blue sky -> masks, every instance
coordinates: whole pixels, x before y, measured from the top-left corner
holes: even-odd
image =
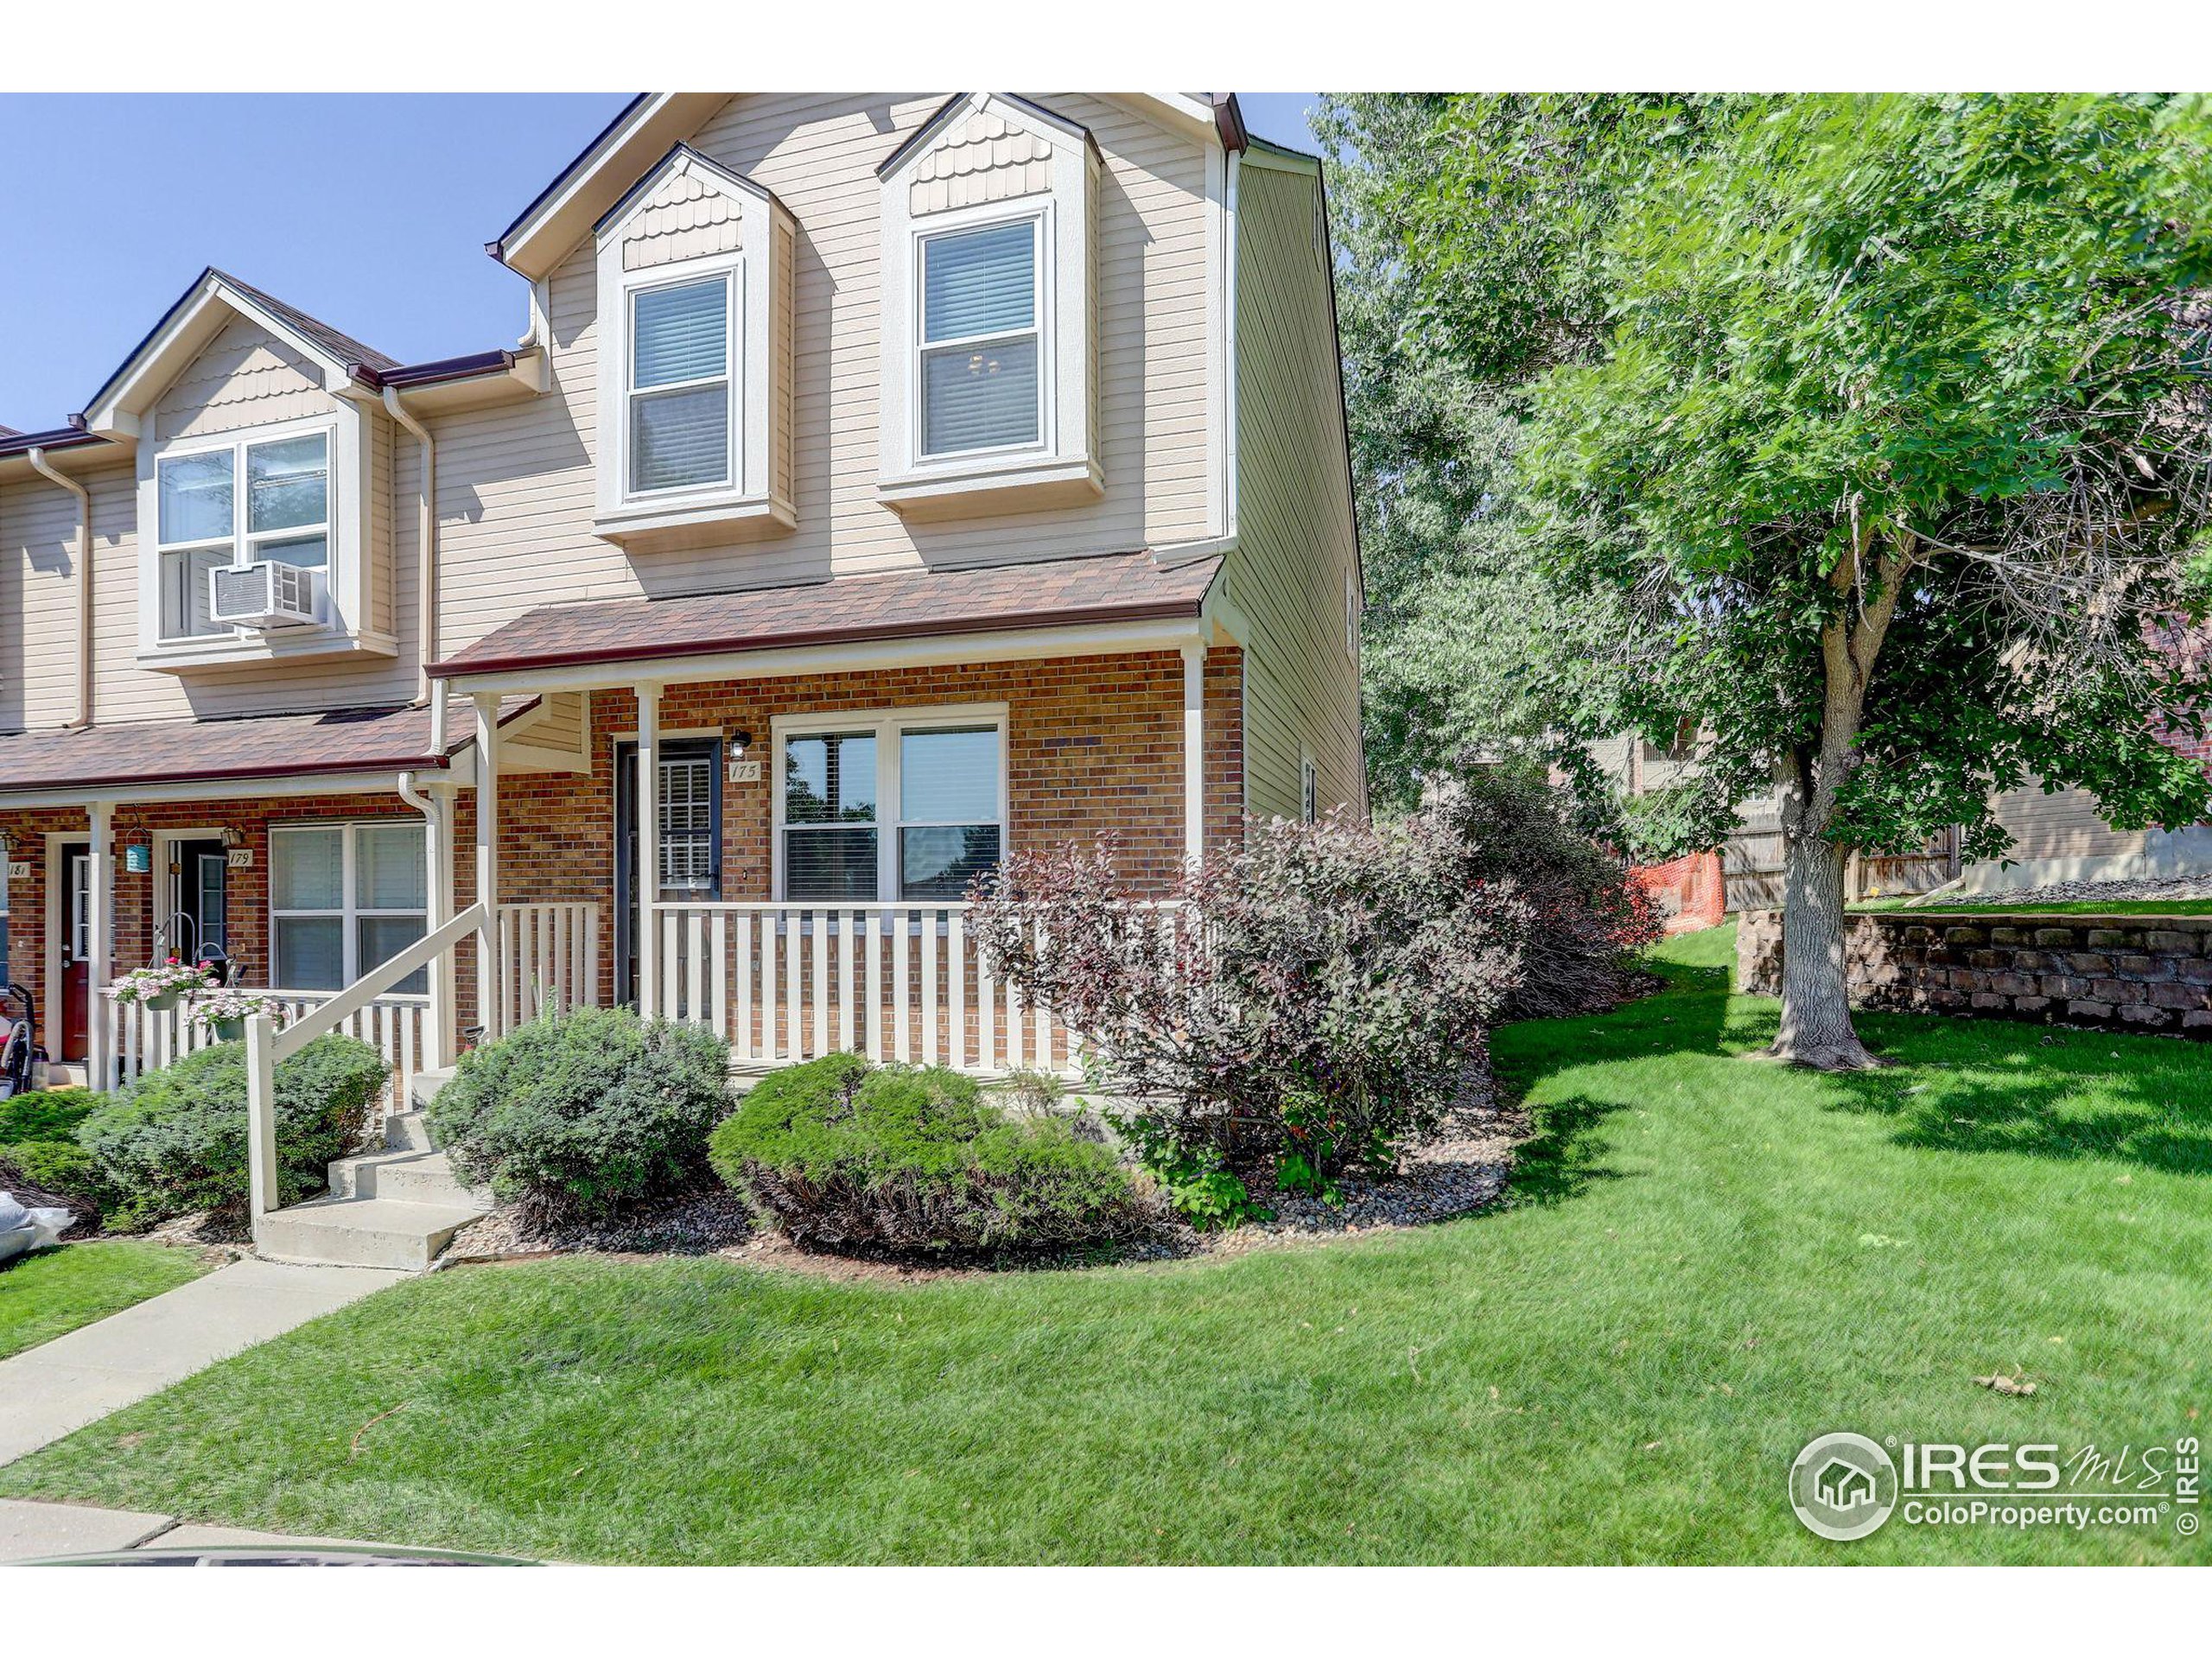
[[[0,96],[0,148],[8,176],[0,197],[0,425],[42,429],[76,412],[205,265],[214,264],[404,360],[420,361],[512,343],[525,325],[525,288],[482,249],[626,101],[627,95],[423,95]],[[1274,141],[1311,149],[1303,114],[1315,94],[1240,94],[1249,126]],[[108,179],[130,181],[113,196],[99,184]]]

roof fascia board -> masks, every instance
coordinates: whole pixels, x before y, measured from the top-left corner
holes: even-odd
[[[133,805],[155,802],[277,798],[311,795],[392,792],[397,771],[439,769],[441,762],[427,757],[388,768],[315,772],[289,775],[254,774],[211,775],[207,778],[143,782],[124,779],[92,784],[0,790],[0,810],[80,806],[99,802]]]
[[[626,188],[676,143],[702,124],[730,95],[727,93],[655,93],[641,95],[599,136],[486,251],[493,257],[532,281],[543,279],[589,232],[601,210],[594,207],[612,175]]]
[[[1081,626],[976,632],[802,646],[571,664],[536,669],[493,670],[454,676],[447,682],[453,694],[550,693],[645,683],[690,683],[1106,654],[1168,649],[1205,641],[1207,622],[1187,604],[1178,617]]]

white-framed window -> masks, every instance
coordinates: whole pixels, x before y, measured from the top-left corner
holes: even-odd
[[[1317,823],[1319,815],[1318,766],[1310,753],[1300,756],[1300,819],[1306,823]]]
[[[229,634],[229,627],[213,620],[210,575],[218,569],[270,560],[328,571],[333,430],[322,428],[165,451],[156,462],[156,555],[159,566],[159,638],[165,642]]]
[[[271,983],[286,989],[332,990],[342,988],[424,937],[427,931],[428,869],[424,826],[419,821],[386,820],[276,825],[270,829]],[[418,994],[427,989],[426,976],[417,973],[394,988]]]
[[[925,461],[1035,448],[1047,442],[1048,245],[1042,213],[1014,219],[918,232],[915,385],[918,458]]]
[[[735,477],[740,405],[737,397],[741,302],[739,270],[731,268],[626,288],[628,347],[623,414],[626,467],[624,491],[631,499],[730,487]]]
[[[995,867],[1005,852],[1007,810],[1006,719],[1002,707],[988,706],[780,719],[776,725],[776,868],[778,898],[795,902],[958,901],[975,875]]]

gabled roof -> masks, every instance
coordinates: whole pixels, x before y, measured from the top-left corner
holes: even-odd
[[[542,278],[578,243],[612,204],[671,147],[697,130],[733,93],[644,93],[632,99],[492,243],[486,244],[486,252],[531,280]],[[1242,134],[1241,122],[1224,111],[1214,94],[1153,93],[1132,95],[1146,99],[1160,116],[1186,130],[1226,142],[1231,130]]]
[[[1009,93],[960,92],[952,95],[876,168],[878,179],[887,179],[908,160],[916,156],[946,129],[953,117],[977,99],[1003,103],[1014,111],[1073,142],[1082,143],[1096,152],[1097,148],[1095,137],[1087,128],[1036,103]]]
[[[705,156],[686,143],[679,143],[644,174],[594,223],[594,232],[601,233],[621,219],[671,172],[680,169],[696,174],[717,188],[759,199],[779,206],[772,192]]]
[[[326,389],[335,393],[353,385],[376,390],[382,371],[398,367],[397,360],[213,266],[205,269],[96,393],[79,421],[90,430],[112,436],[136,435],[137,416],[165,391],[182,368],[234,315],[245,317],[286,340],[321,368]]]

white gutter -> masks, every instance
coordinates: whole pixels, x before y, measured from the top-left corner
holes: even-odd
[[[82,484],[52,467],[42,448],[32,448],[28,453],[29,462],[37,473],[75,495],[79,504],[74,552],[78,585],[78,681],[75,715],[63,729],[78,730],[92,725],[94,709],[94,594],[90,525],[92,510],[89,493]]]
[[[421,454],[417,536],[418,686],[415,702],[418,707],[432,701],[432,689],[428,670],[436,653],[438,597],[436,574],[435,460],[435,442],[427,428],[404,407],[397,389],[387,386],[383,391],[383,403],[394,419],[416,441]]]

